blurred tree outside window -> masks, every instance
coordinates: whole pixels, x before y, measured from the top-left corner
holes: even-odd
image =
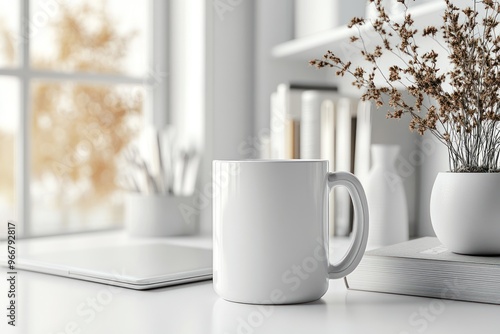
[[[19,202],[29,203],[29,230],[30,234],[48,234],[106,228],[119,225],[122,220],[122,193],[116,184],[120,171],[119,157],[121,152],[143,127],[144,106],[150,98],[146,85],[149,62],[150,20],[151,2],[138,0],[125,2],[114,0],[23,0],[29,7],[29,21],[22,17],[22,9],[16,7],[17,1],[0,0],[0,159],[0,239],[5,231],[4,225],[8,219],[17,220],[16,207],[22,207]],[[24,174],[29,181],[29,201],[23,200],[17,190]],[[19,154],[28,153],[29,166],[19,166]],[[29,39],[29,55],[22,57],[23,39]],[[19,137],[30,139],[23,146]],[[29,31],[15,28],[29,25]],[[17,16],[15,22],[3,18]],[[22,101],[25,96],[30,101]]]

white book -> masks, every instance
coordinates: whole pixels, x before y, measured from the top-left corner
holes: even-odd
[[[301,108],[301,91],[293,89],[292,90],[289,84],[278,84],[276,95],[271,97],[271,134],[272,156],[275,159],[284,159],[288,158],[287,151],[294,144],[289,141],[290,139],[287,135],[286,129],[288,120],[292,119],[293,120],[300,121]]]
[[[293,89],[290,84],[283,83],[277,86],[277,91],[278,103],[283,107],[285,115],[291,118],[296,119],[300,119],[301,111],[301,97],[302,91],[297,89]]]
[[[285,107],[282,99],[280,102],[277,92],[271,94],[270,125],[270,132],[271,158],[276,159],[285,159],[285,123],[286,119],[285,114]]]
[[[329,168],[331,172],[335,171],[335,154],[336,132],[335,128],[336,124],[335,115],[336,117],[334,102],[331,100],[324,100],[321,106],[321,127],[320,134],[321,138],[320,153],[320,158],[324,159],[329,161]]]
[[[371,118],[371,101],[360,101],[358,104],[357,113],[356,136],[355,158],[354,169],[354,174],[363,182],[370,169],[370,165],[371,129],[372,125]]]
[[[286,133],[286,140],[285,138],[286,148],[285,159],[300,159],[300,121],[296,119],[291,117],[287,117],[285,133]]]
[[[302,108],[301,113],[300,146],[300,157],[303,159],[318,159],[321,155],[321,105],[326,95],[312,89],[311,91],[303,91],[301,98],[301,104]]]
[[[348,289],[399,294],[488,303],[500,304],[500,257],[488,256],[469,256],[452,253],[435,238],[431,237],[425,237],[373,250],[366,252],[358,267],[345,280]]]
[[[351,172],[351,120],[351,99],[347,98],[340,98],[337,103],[336,112],[335,157],[335,171],[340,171]],[[334,189],[335,195],[335,234],[341,236],[346,236],[350,233],[351,227],[351,219],[350,215],[351,201],[348,191],[343,187],[337,187]]]
[[[270,135],[266,134],[262,134],[259,139],[260,139],[259,144],[259,156],[258,154],[259,159],[272,159]]]
[[[333,92],[322,91],[314,90],[310,90],[302,93],[301,129],[300,136],[300,157],[303,159],[317,159],[321,158],[321,150],[322,140],[321,136],[322,124],[322,108],[323,102],[327,100],[332,101],[338,96]]]
[[[321,137],[320,158],[329,161],[329,172],[335,172],[335,117],[334,102],[331,100],[324,100],[321,106],[321,126],[320,135]],[[333,190],[329,197],[329,227],[330,235],[334,236],[335,230],[335,195]]]

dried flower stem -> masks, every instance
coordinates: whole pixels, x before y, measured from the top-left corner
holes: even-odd
[[[389,17],[380,0],[370,0],[375,5],[378,15],[372,22],[361,18],[353,18],[349,27],[356,27],[359,33],[351,38],[351,43],[360,43],[360,52],[369,66],[354,66],[350,61],[345,62],[329,50],[321,59],[310,60],[310,64],[320,68],[327,67],[336,69],[336,74],[342,76],[347,73],[354,77],[353,86],[365,89],[361,100],[373,100],[377,107],[387,105],[393,108],[386,117],[398,119],[406,114],[410,116],[409,129],[423,135],[427,130],[448,148],[450,170],[456,172],[499,172],[500,144],[500,79],[499,64],[500,38],[497,34],[499,26],[500,0],[471,0],[473,6],[462,9],[455,6],[451,0],[444,0],[446,4],[442,27],[429,26],[418,32],[404,0],[397,0],[405,9],[402,23]],[[432,40],[438,48],[444,50],[451,68],[446,71],[440,68],[444,56],[433,49],[423,52],[416,41]],[[361,25],[370,24],[381,42],[370,49],[362,35]],[[387,69],[382,68],[381,57],[386,54],[393,55],[398,62]],[[402,87],[416,101],[410,104],[406,101],[398,87]],[[386,85],[382,86],[374,84],[379,76]]]

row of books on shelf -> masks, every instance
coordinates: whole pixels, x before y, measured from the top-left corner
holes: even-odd
[[[330,86],[299,84],[279,84],[277,90],[271,96],[270,129],[270,137],[268,155],[264,158],[279,159],[324,159],[329,161],[330,171],[350,171],[359,177],[366,175],[370,167],[371,124],[370,103],[360,101],[360,99],[339,94],[335,86]],[[346,189],[336,188],[330,199],[330,229],[337,235],[347,235],[351,232],[352,220],[352,211],[350,198]]]

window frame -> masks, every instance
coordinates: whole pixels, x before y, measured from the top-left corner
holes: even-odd
[[[16,137],[17,141],[15,165],[15,189],[17,208],[17,234],[23,238],[34,237],[32,227],[30,182],[31,178],[30,168],[31,162],[31,132],[30,126],[32,117],[31,104],[31,90],[32,82],[37,79],[60,82],[67,81],[100,84],[130,84],[139,85],[144,88],[146,102],[144,112],[144,118],[145,124],[152,124],[158,128],[162,128],[167,124],[169,111],[168,98],[168,46],[169,42],[168,33],[169,0],[150,0],[150,33],[146,38],[150,39],[148,54],[148,69],[144,76],[140,77],[116,74],[73,72],[62,72],[33,69],[30,65],[30,43],[29,26],[24,22],[30,22],[30,0],[20,0],[20,32],[21,40],[19,47],[18,66],[12,68],[0,67],[0,76],[18,78],[20,85],[20,95],[19,126]],[[88,229],[74,232],[76,233],[93,231]],[[103,230],[110,229],[104,226]]]

